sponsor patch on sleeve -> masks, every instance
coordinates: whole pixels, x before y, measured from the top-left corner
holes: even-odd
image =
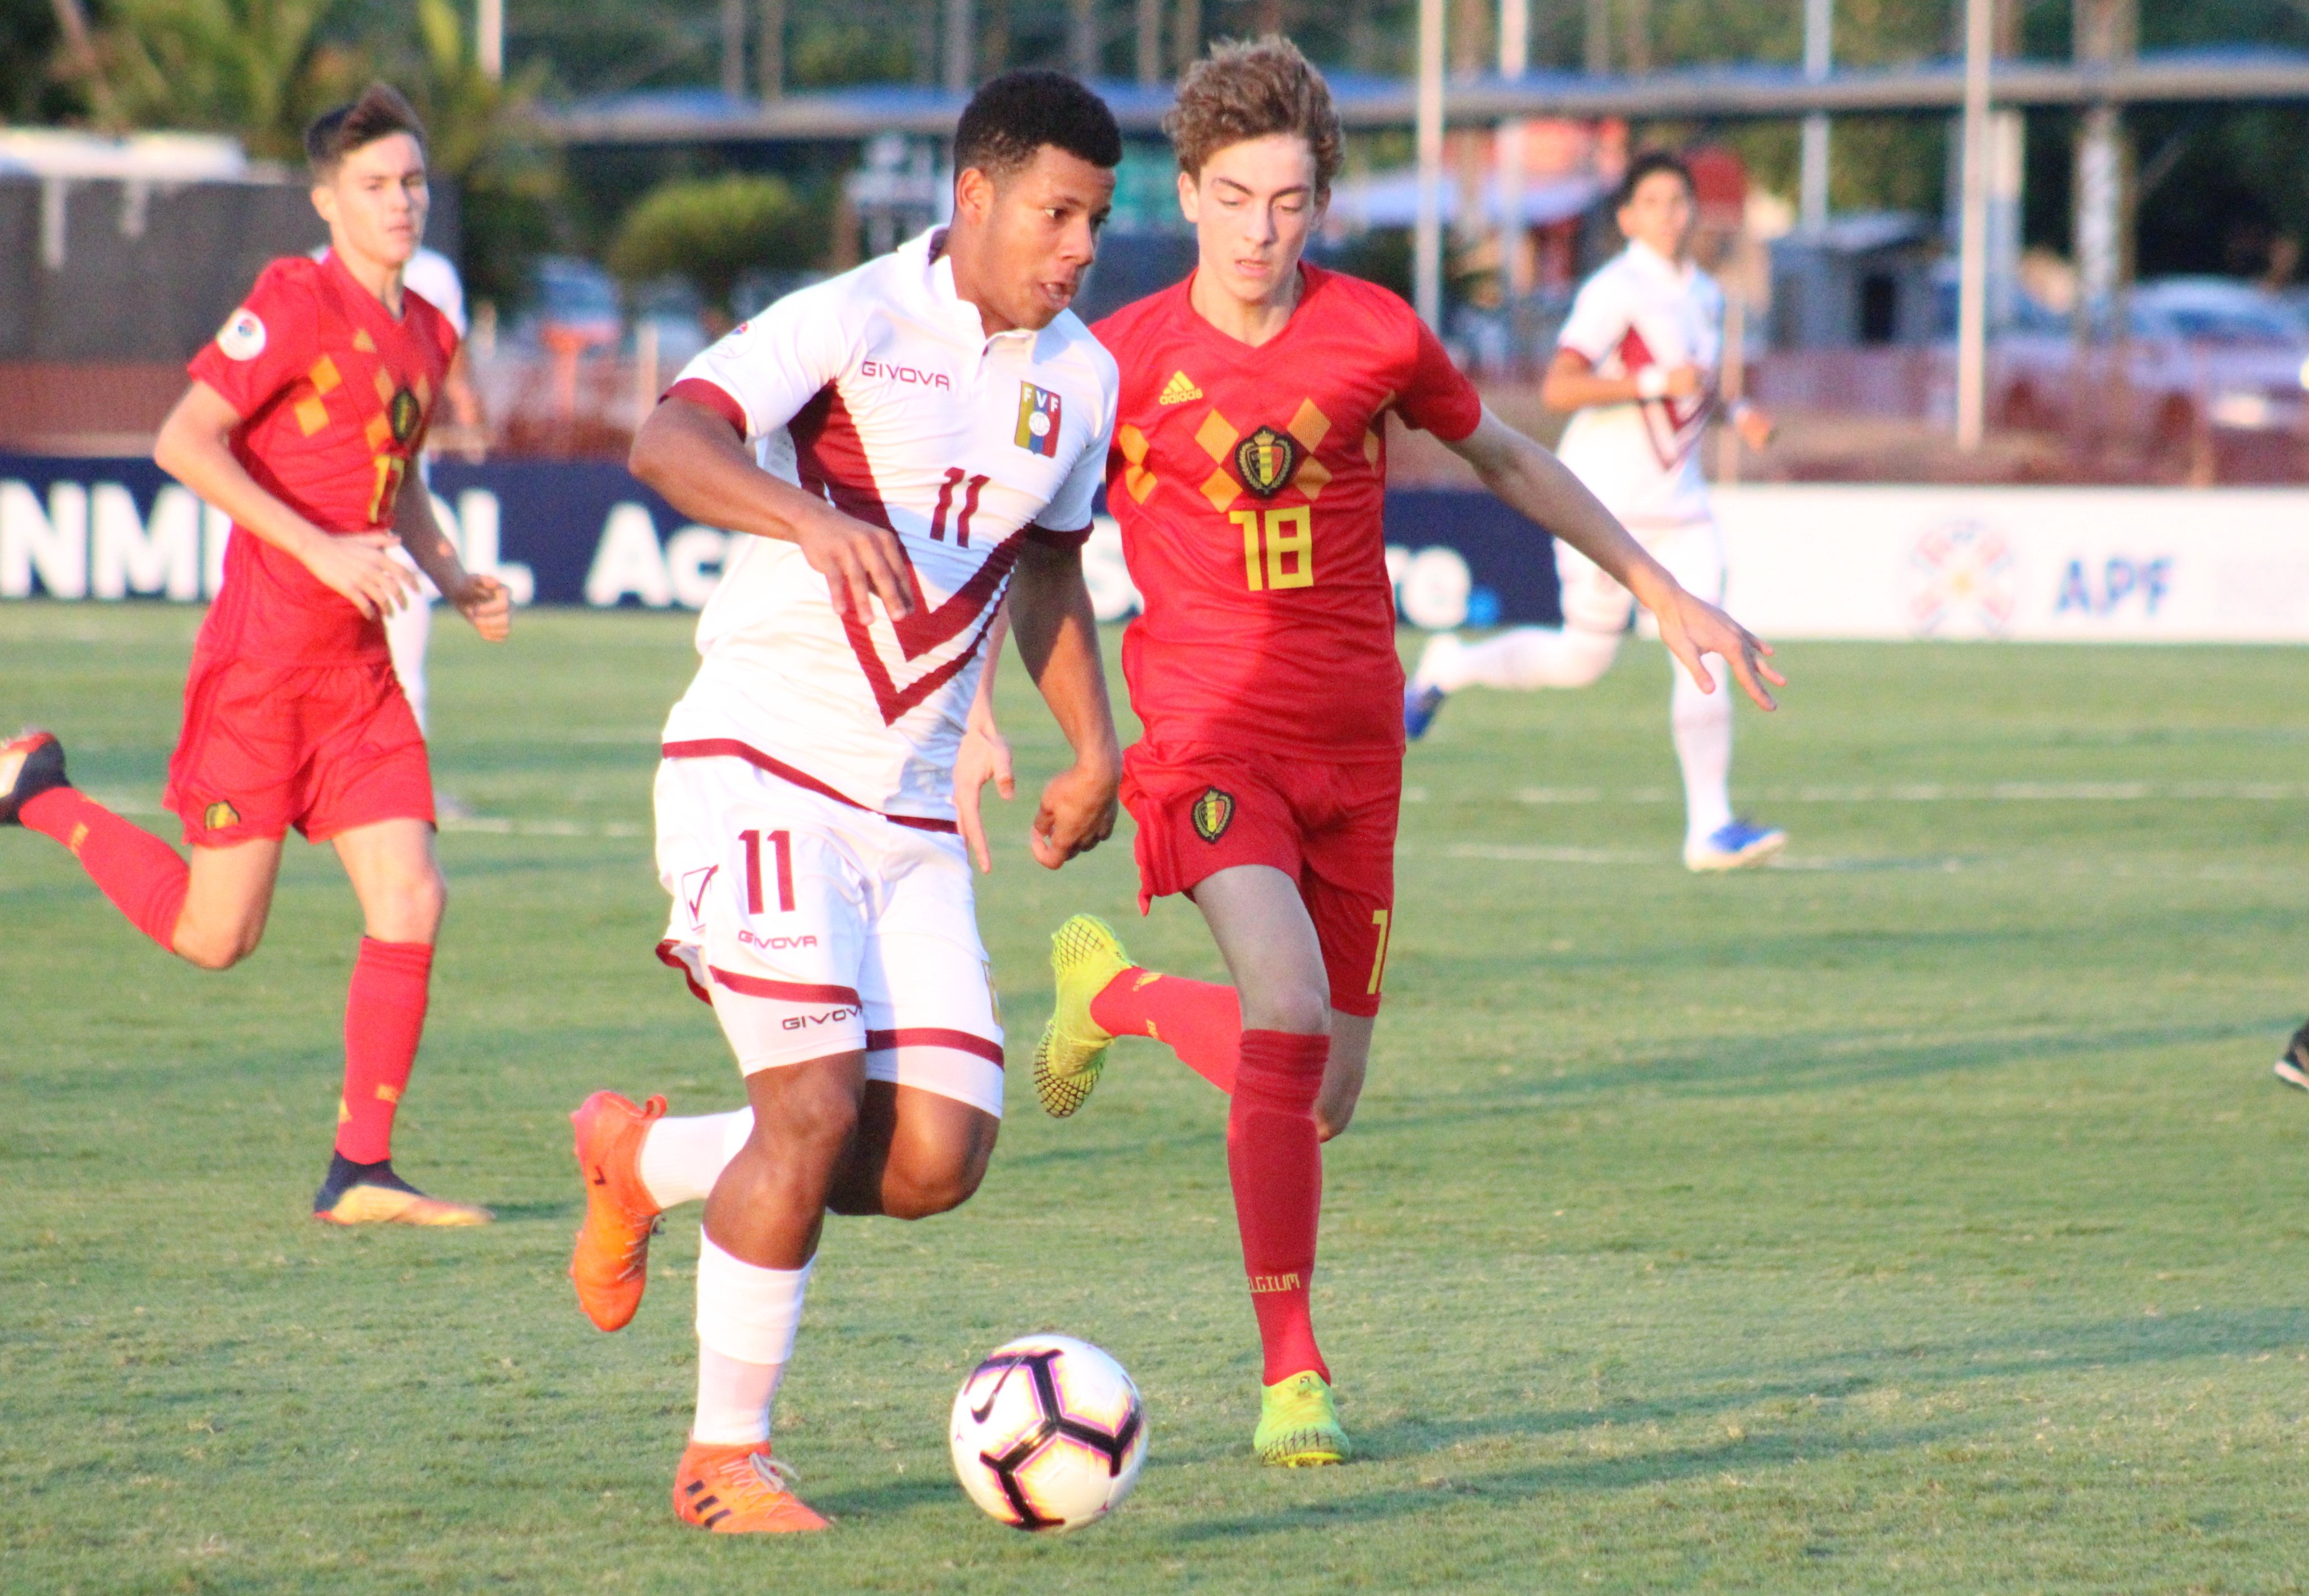
[[[233,360],[245,361],[254,358],[264,351],[267,340],[267,331],[264,323],[253,311],[245,306],[237,310],[217,334],[216,342],[221,352]]]

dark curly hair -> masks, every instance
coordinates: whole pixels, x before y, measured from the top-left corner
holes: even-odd
[[[1276,134],[1296,134],[1306,141],[1316,164],[1315,196],[1325,203],[1343,161],[1344,136],[1325,79],[1288,39],[1271,35],[1255,41],[1221,41],[1186,72],[1179,84],[1175,104],[1163,122],[1182,172],[1195,179],[1211,156],[1232,144]]]
[[[956,170],[975,168],[998,180],[1028,165],[1042,145],[1053,146],[1092,165],[1111,169],[1122,157],[1121,135],[1112,112],[1094,92],[1069,75],[1048,70],[1021,70],[997,76],[980,88],[961,116],[956,133],[954,156]]]

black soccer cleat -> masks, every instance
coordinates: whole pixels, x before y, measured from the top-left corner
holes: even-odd
[[[2274,1065],[2274,1074],[2280,1082],[2295,1087],[2309,1091],[2309,1022],[2305,1022],[2293,1036],[2286,1049]]]
[[[69,784],[65,773],[65,754],[60,742],[49,732],[29,729],[0,745],[0,825],[22,825],[21,812],[23,804],[42,793]]]

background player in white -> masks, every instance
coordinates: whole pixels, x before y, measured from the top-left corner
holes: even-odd
[[[1688,254],[1696,210],[1691,172],[1674,155],[1649,151],[1631,162],[1618,195],[1616,221],[1629,246],[1582,286],[1566,322],[1541,395],[1550,409],[1575,412],[1557,451],[1564,463],[1689,591],[1720,606],[1726,584],[1722,538],[1709,505],[1699,447],[1717,403],[1724,310],[1721,291]],[[1405,729],[1414,739],[1424,734],[1446,694],[1471,686],[1523,689],[1588,686],[1609,670],[1635,608],[1629,591],[1575,549],[1559,541],[1555,548],[1564,620],[1561,628],[1517,627],[1472,645],[1448,633],[1431,638],[1405,691]],[[1704,694],[1684,671],[1672,669],[1671,729],[1688,805],[1684,862],[1694,870],[1724,870],[1760,863],[1784,847],[1786,833],[1734,817],[1728,789],[1734,730],[1732,694]],[[1742,403],[1730,415],[1751,446],[1762,447],[1772,429],[1762,413]]]
[[[678,1121],[603,1091],[574,1115],[589,1206],[571,1273],[595,1324],[618,1329],[638,1306],[650,1229],[664,1206],[709,1193],[697,1284],[698,1399],[673,1498],[684,1521],[722,1532],[819,1529],[769,1455],[770,1410],[790,1354],[825,1212],[921,1218],[966,1201],[985,1171],[1002,1111],[1002,1040],[952,787],[991,634],[1007,604],[1020,652],[1077,756],[1044,789],[1029,843],[1051,868],[1110,834],[1120,763],[1079,555],[1109,445],[1118,384],[1114,361],[1068,311],[1111,203],[1121,137],[1103,102],[1063,75],[1020,72],[982,88],[957,125],[954,221],[857,270],[781,300],[698,358],[636,436],[632,468],[686,515],[746,535],[700,620],[698,676],[669,720],[656,793],[659,872],[675,903],[661,953],[711,1003],[744,1073],[750,1113]]]

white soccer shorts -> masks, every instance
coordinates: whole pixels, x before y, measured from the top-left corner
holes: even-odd
[[[1688,591],[1711,604],[1721,605],[1725,589],[1725,564],[1721,531],[1713,518],[1667,525],[1629,523],[1630,533]],[[1556,541],[1555,556],[1566,628],[1615,634],[1626,629],[1635,605],[1631,592],[1567,543]]]
[[[975,924],[973,881],[963,841],[953,833],[915,828],[797,787],[733,756],[666,759],[656,778],[657,858],[662,882],[674,901],[661,958],[685,970],[696,992],[711,1003],[743,1074],[863,1049],[869,1078],[932,1091],[999,1117],[1003,1101],[1003,1038],[989,962]]]

